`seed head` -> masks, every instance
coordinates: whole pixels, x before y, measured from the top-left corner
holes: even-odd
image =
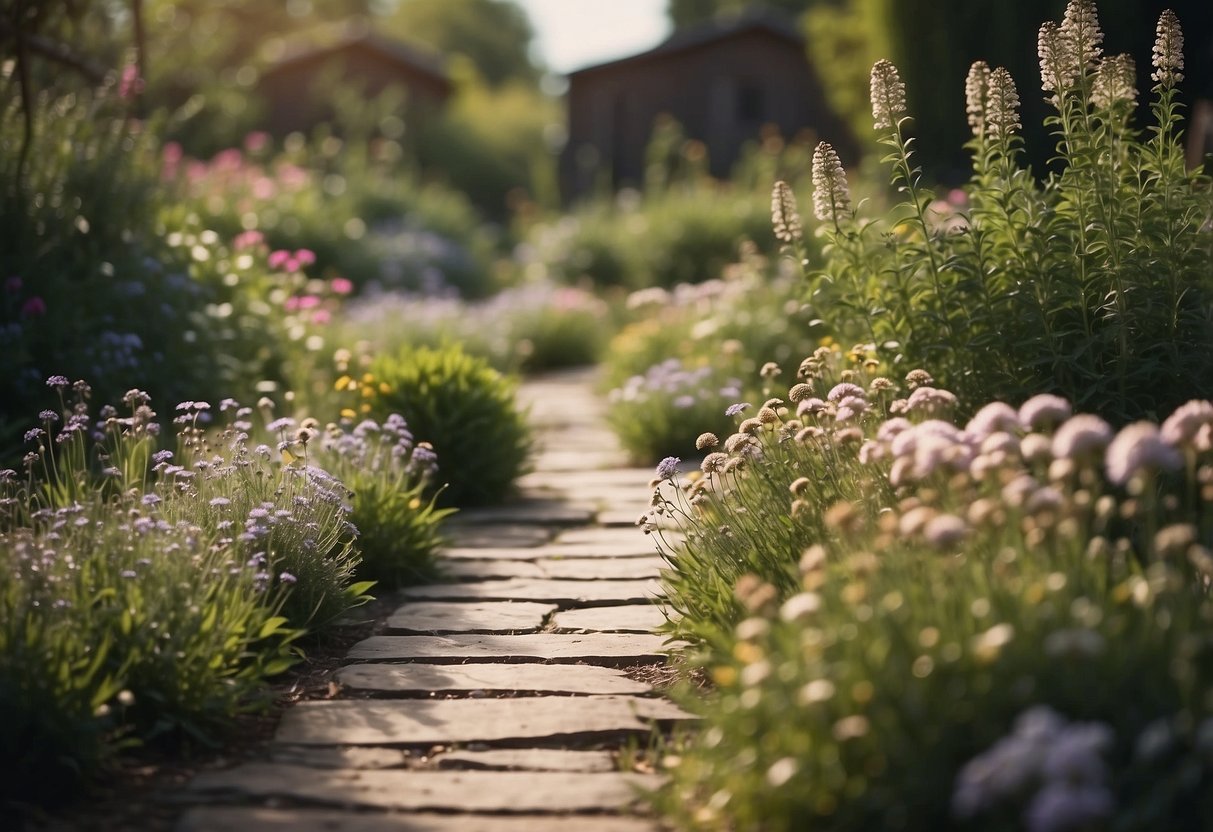
[[[698,437],[695,444],[696,450],[704,450],[709,448],[713,448],[719,445],[719,438],[713,433],[709,432],[705,432]]]
[[[776,182],[773,188],[771,202],[772,223],[776,238],[785,243],[792,243],[803,238],[803,229],[794,194],[790,186],[782,180]]]
[[[799,402],[809,398],[812,394],[813,390],[812,386],[806,383],[799,383],[790,388],[788,395],[789,399],[794,402]]]
[[[1006,140],[1020,128],[1019,113],[1020,102],[1012,76],[1006,68],[1000,67],[990,72],[986,115],[988,122],[986,128],[990,138],[998,140]]]
[[[1094,0],[1070,0],[1065,11],[1059,32],[1067,64],[1077,73],[1095,65],[1102,54],[1103,33],[1099,23]]]
[[[905,86],[895,65],[886,59],[881,59],[873,65],[870,77],[870,91],[875,129],[893,129],[906,111],[906,93]]]
[[[965,81],[965,87],[966,109],[968,121],[975,137],[982,137],[985,133],[987,91],[990,78],[990,69],[987,63],[983,61],[977,61],[971,66]]]
[[[1156,26],[1156,38],[1153,50],[1153,65],[1155,70],[1151,77],[1155,81],[1164,86],[1172,86],[1184,79],[1181,71],[1184,67],[1183,50],[1184,42],[1183,35],[1178,18],[1172,10],[1166,9],[1161,13]]]
[[[1074,82],[1074,72],[1070,62],[1066,56],[1066,51],[1058,24],[1052,21],[1046,21],[1040,28],[1038,35],[1038,52],[1043,90],[1047,92],[1061,92]]]
[[[1100,62],[1096,75],[1092,93],[1092,98],[1097,107],[1110,108],[1118,102],[1133,102],[1137,99],[1136,78],[1136,67],[1133,58],[1127,54],[1119,54],[1105,58]]]
[[[834,148],[828,142],[821,142],[814,151],[812,169],[814,213],[817,219],[824,221],[830,220],[837,222],[851,213],[851,203],[845,170]]]

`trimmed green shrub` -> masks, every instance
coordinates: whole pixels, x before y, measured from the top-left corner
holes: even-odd
[[[458,345],[436,348],[405,349],[395,355],[379,357],[372,365],[372,373],[386,388],[373,396],[373,411],[381,416],[392,412],[402,414],[412,432],[431,444],[437,456],[439,468],[437,482],[446,486],[439,498],[440,505],[469,506],[498,503],[508,495],[514,481],[523,471],[533,442],[523,414],[518,409],[515,396],[516,381],[492,368],[485,360],[467,355]]]

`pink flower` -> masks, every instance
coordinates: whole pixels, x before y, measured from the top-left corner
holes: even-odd
[[[310,309],[315,308],[320,305],[321,299],[314,295],[305,295],[298,298],[298,309]]]
[[[1027,429],[1034,429],[1062,422],[1070,417],[1072,413],[1072,408],[1069,402],[1063,398],[1050,394],[1041,394],[1028,399],[1019,409],[1019,419]]]
[[[244,250],[255,247],[263,243],[264,239],[263,233],[257,230],[249,230],[237,235],[233,242],[233,248],[238,251]]]
[[[289,312],[294,312],[300,308],[300,299],[293,296],[287,298],[284,303],[284,309]]]
[[[354,287],[352,281],[343,277],[337,277],[330,280],[329,287],[334,294],[341,295],[347,295],[351,293]]]
[[[144,88],[144,84],[143,79],[139,76],[136,64],[127,64],[122,71],[119,83],[118,92],[119,97],[123,99],[129,99],[134,97],[142,92]]]
[[[1178,452],[1162,440],[1157,426],[1149,422],[1143,421],[1129,425],[1121,430],[1108,447],[1105,459],[1106,472],[1109,480],[1118,485],[1124,485],[1135,475],[1144,470],[1176,470],[1182,466],[1183,460]]]
[[[1109,424],[1100,417],[1090,414],[1077,414],[1061,425],[1052,438],[1052,455],[1060,459],[1075,459],[1088,456],[1105,448],[1113,437],[1113,431]]]
[[[315,263],[316,259],[314,252],[308,249],[299,249],[294,252],[294,258],[300,267],[311,265]]]
[[[20,313],[23,318],[30,318],[41,317],[47,313],[47,306],[44,300],[38,296],[32,296],[25,301],[21,308]]]
[[[980,438],[999,432],[1016,432],[1021,428],[1019,417],[1015,409],[1003,402],[995,401],[984,406],[967,424],[965,431]]]
[[[257,153],[266,148],[269,141],[269,137],[267,133],[263,131],[254,131],[247,134],[244,139],[243,143],[246,150],[251,153]]]
[[[1192,442],[1202,426],[1213,423],[1213,404],[1200,400],[1192,400],[1178,408],[1162,423],[1161,432],[1162,440],[1173,446],[1181,446]]]
[[[322,325],[329,323],[331,319],[331,313],[325,309],[317,309],[312,314],[311,322]]]
[[[6,279],[5,284],[5,291],[11,294],[14,294],[20,291],[23,286],[22,278],[14,275]]]
[[[270,253],[267,263],[271,269],[275,269],[287,267],[287,270],[293,271],[295,269],[288,266],[292,261],[290,252],[285,250],[277,250]]]

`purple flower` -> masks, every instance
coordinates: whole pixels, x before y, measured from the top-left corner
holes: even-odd
[[[1200,428],[1207,424],[1213,423],[1213,405],[1206,401],[1194,400],[1188,402],[1177,409],[1161,425],[1161,438],[1167,443],[1176,447],[1191,443],[1196,436]]]
[[[209,505],[213,507],[221,507],[229,505],[231,501],[228,498],[221,496],[213,498],[209,501]]]
[[[1029,399],[1019,408],[1019,419],[1026,428],[1034,429],[1062,422],[1070,417],[1072,413],[1072,407],[1066,399],[1050,394],[1040,394]]]
[[[280,573],[279,578],[280,582],[284,584],[291,585],[297,583],[297,578],[289,572],[284,571]]]
[[[41,421],[53,423],[58,421],[60,417],[55,411],[47,409],[40,411],[39,418]]]
[[[672,479],[677,473],[677,467],[681,460],[676,457],[666,457],[656,466],[656,475],[657,479],[662,480]]]
[[[32,428],[24,433],[24,442],[32,442],[40,440],[45,435],[45,431],[40,428]]]
[[[727,417],[733,417],[739,415],[752,406],[749,402],[741,402],[729,405],[724,412]]]
[[[1164,470],[1177,470],[1184,462],[1179,452],[1162,440],[1159,430],[1153,423],[1143,421],[1129,425],[1121,430],[1108,447],[1105,459],[1105,466],[1108,479],[1115,484],[1124,485],[1138,472],[1149,469]]]
[[[1060,459],[1075,459],[1088,456],[1105,448],[1113,437],[1113,431],[1109,424],[1100,417],[1090,414],[1077,414],[1062,424],[1054,434],[1051,448],[1053,456]]]
[[[1029,832],[1065,832],[1092,828],[1092,823],[1109,818],[1114,810],[1113,795],[1102,785],[1051,782],[1039,791],[1032,800],[1025,814],[1026,825]]]
[[[61,375],[52,375],[46,379],[46,385],[61,391],[70,386],[69,380],[65,377]]]
[[[968,423],[965,428],[966,432],[980,437],[984,437],[997,432],[1016,433],[1021,427],[1020,418],[1015,409],[1003,402],[996,401],[985,405]]]
[[[841,382],[833,387],[827,394],[827,401],[838,402],[845,397],[853,396],[860,398],[866,398],[866,393],[862,387],[848,382]]]

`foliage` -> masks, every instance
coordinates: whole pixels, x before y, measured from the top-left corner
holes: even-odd
[[[163,176],[179,185],[187,198],[174,210],[183,220],[192,214],[229,239],[247,231],[259,231],[273,248],[314,252],[318,271],[345,277],[359,287],[371,284],[434,291],[450,286],[467,296],[481,296],[489,291],[493,240],[484,230],[474,209],[461,194],[436,184],[424,185],[399,167],[400,144],[388,139],[370,146],[321,134],[311,143],[290,140],[279,154],[266,134],[247,135],[243,148],[229,148],[206,162],[186,159],[177,145],[166,145]]]
[[[372,365],[372,373],[384,385],[371,400],[374,413],[399,412],[416,435],[425,437],[438,457],[438,481],[446,487],[439,498],[442,504],[462,507],[495,503],[505,498],[526,464],[531,445],[529,429],[515,402],[515,381],[491,368],[484,360],[466,354],[458,345],[436,348],[405,349],[394,355],[379,356]]]
[[[367,586],[348,581],[356,560],[342,486],[321,470],[278,462],[275,450],[248,443],[249,410],[224,402],[223,411],[235,408],[236,422],[217,435],[203,431],[212,409],[202,401],[178,406],[178,451],[156,450],[159,425],[145,393],[131,389],[124,398],[126,415],[109,406],[90,414],[88,385],[76,381],[62,410],[46,409],[29,433],[24,475],[0,471],[0,695],[7,712],[4,747],[14,756],[2,789],[5,799],[60,799],[65,788],[87,777],[127,741],[210,740],[230,716],[260,704],[264,680],[292,664],[291,643],[306,627],[317,628],[364,599]],[[57,375],[47,382],[66,397],[69,381]]]
[[[497,370],[534,372],[593,363],[603,351],[614,327],[608,304],[587,290],[540,281],[508,288],[483,301],[468,302],[449,296],[420,296],[401,293],[370,294],[353,302],[338,323],[337,340],[343,343],[366,342],[368,352],[394,354],[406,348],[425,346],[435,348],[457,341],[466,353],[484,358]]]
[[[1097,42],[1090,42],[1089,55],[1055,79],[1056,67],[1047,68],[1044,86],[1060,90],[1052,98],[1058,114],[1049,119],[1062,169],[1041,182],[1020,165],[1018,96],[1008,72],[975,63],[968,80],[973,168],[966,209],[936,199],[922,185],[906,131],[906,96],[895,66],[879,61],[871,76],[878,128],[893,180],[906,200],[878,221],[853,215],[848,204],[834,207],[819,185],[813,198],[827,244],[825,271],[815,275],[815,308],[835,323],[844,337],[899,344],[904,365],[928,365],[964,402],[1000,398],[1016,401],[1041,390],[1056,392],[1118,423],[1172,409],[1189,396],[1213,393],[1213,306],[1208,261],[1213,239],[1207,220],[1213,212],[1208,179],[1184,171],[1173,79],[1154,86],[1154,126],[1143,136],[1129,122],[1136,92],[1127,78],[1116,87],[1128,59],[1116,55],[1096,62]]]
[[[436,457],[427,442],[416,442],[406,423],[398,414],[391,414],[381,424],[366,418],[353,427],[349,418],[341,425],[331,424],[310,442],[309,455],[322,469],[329,471],[352,491],[351,519],[358,530],[358,546],[361,556],[356,575],[386,589],[414,585],[434,576],[436,569],[436,551],[441,542],[440,522],[453,511],[434,507],[436,496],[429,492],[429,482],[437,471]]]
[[[41,380],[50,371],[93,378],[100,395],[116,398],[135,383],[169,400],[184,398],[191,384],[195,390],[213,390],[214,375],[208,333],[197,325],[208,296],[187,278],[187,261],[168,249],[153,231],[162,196],[157,187],[154,150],[147,132],[136,132],[122,117],[122,102],[110,88],[65,99],[40,99],[33,115],[38,147],[29,157],[23,174],[18,172],[23,136],[16,100],[7,96],[0,105],[0,217],[7,232],[0,236],[0,257],[5,281],[0,291],[0,448],[10,453],[25,411],[49,403]]]
[[[1207,654],[1211,531],[1208,492],[1199,485],[1209,474],[1213,404],[1195,401],[1181,407],[1160,427],[1140,422],[1120,430],[1052,395],[1037,396],[1018,408],[992,402],[961,428],[950,420],[959,402],[921,370],[910,372],[904,388],[824,349],[802,364],[801,380],[786,393],[796,410],[774,406],[746,420],[678,491],[658,493],[651,530],[672,520],[686,532],[684,545],[668,539],[667,593],[676,612],[673,630],[697,645],[689,658],[712,673],[714,691],[684,697],[704,718],[703,732],[679,747],[665,807],[683,826],[698,828],[964,829],[1197,828],[1208,807],[1211,678]]]
[[[741,383],[738,379],[725,377],[720,369],[707,364],[686,368],[678,358],[670,358],[651,367],[641,375],[632,376],[609,393],[608,421],[623,447],[636,461],[651,462],[677,454],[693,443],[700,432],[728,424],[724,414],[727,406],[741,397]]]
[[[457,55],[471,62],[480,76],[495,87],[511,81],[535,82],[538,74],[528,52],[533,36],[533,31],[525,12],[511,0],[406,0],[398,3],[383,23],[387,31],[424,45],[445,55]]]
[[[554,141],[563,129],[563,116],[556,101],[528,85],[513,83],[495,89],[472,80],[461,84],[442,115],[423,124],[417,143],[417,163],[430,176],[449,183],[489,216],[503,220],[511,210],[521,210],[530,199],[552,208],[557,201]]]

